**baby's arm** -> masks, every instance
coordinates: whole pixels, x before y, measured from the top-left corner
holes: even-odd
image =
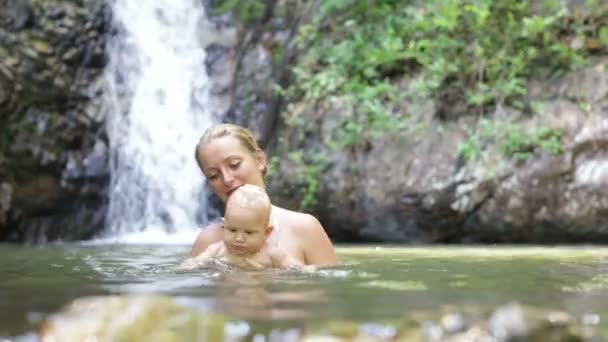
[[[189,258],[180,264],[175,270],[192,270],[204,266],[214,259],[220,256],[223,249],[224,245],[223,241],[219,241],[210,245],[201,253],[195,257]]]

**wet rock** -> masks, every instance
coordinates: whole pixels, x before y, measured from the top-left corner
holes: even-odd
[[[445,314],[441,319],[441,325],[443,329],[448,335],[452,335],[464,331],[467,327],[467,323],[465,318],[462,314],[456,313]]]
[[[0,5],[0,10],[2,10],[0,16],[0,24],[3,20],[7,26],[14,30],[19,30],[23,29],[32,25],[34,19],[33,12],[31,8],[27,2],[18,0],[7,0],[7,3],[4,5]]]
[[[586,68],[567,75],[563,78],[552,82],[548,82],[540,80],[533,80],[529,88],[530,92],[529,96],[536,99],[555,99],[570,100],[574,102],[584,101],[591,103],[601,100],[608,94],[608,82],[605,75],[608,71],[608,59],[602,58],[596,63]]]
[[[584,330],[574,317],[564,312],[521,306],[516,303],[507,304],[485,314],[481,308],[451,308],[452,313],[441,315],[436,323],[431,317],[439,317],[433,310],[406,313],[401,323],[385,323],[332,320],[320,326],[303,322],[296,328],[286,330],[278,329],[259,331],[247,322],[235,322],[221,316],[197,312],[177,305],[172,298],[155,295],[136,296],[113,296],[81,298],[74,301],[59,312],[48,317],[41,326],[40,341],[84,341],[88,340],[109,341],[138,341],[157,340],[170,341],[211,340],[238,341],[246,339],[278,341],[334,341],[379,342],[383,341],[424,342],[469,342],[562,341],[599,341],[604,339],[592,329]]]
[[[9,211],[11,207],[12,197],[12,187],[9,183],[3,182],[0,185],[0,224],[3,224],[7,222],[7,216]]]
[[[2,105],[8,102],[10,98],[10,95],[12,91],[13,90],[9,88],[9,86],[8,82],[3,82],[3,78],[1,76],[0,79],[0,105]]]
[[[580,328],[576,324],[575,318],[564,312],[554,311],[547,314],[544,320],[543,320],[533,328],[529,335],[529,341],[536,342],[581,342],[587,340],[592,340],[592,336],[586,336]]]
[[[528,334],[528,326],[523,311],[519,305],[512,303],[496,310],[489,319],[488,325],[488,329],[491,335],[498,339],[500,341],[514,341],[523,340]]]
[[[91,153],[86,156],[83,160],[84,174],[88,177],[97,177],[102,176],[107,174],[109,166],[108,165],[108,159],[109,153],[105,144],[103,141],[98,140],[95,144]]]
[[[444,335],[443,329],[442,329],[441,325],[435,323],[431,321],[426,321],[421,324],[420,330],[422,337],[425,341],[440,341]]]
[[[454,342],[486,341],[501,342],[530,341],[534,342],[547,341],[587,341],[604,340],[596,331],[582,329],[576,319],[567,313],[558,311],[549,311],[537,308],[528,307],[524,308],[517,303],[511,303],[494,309],[487,318],[477,313],[466,319],[471,321],[463,325],[458,324],[460,329],[449,332],[444,328],[443,320],[450,315],[462,317],[467,317],[467,312],[463,311],[445,315],[440,319],[441,323],[436,323],[431,320],[424,321],[420,326],[421,335],[417,337],[411,334],[406,334],[407,338],[396,338],[400,341],[422,341],[429,342],[433,341]],[[472,310],[480,312],[479,308]]]
[[[60,341],[64,342],[99,341],[205,341],[223,341],[225,320],[222,316],[196,312],[177,305],[171,298],[160,296],[110,296],[106,297],[93,297],[77,299],[71,303],[62,311],[49,317],[43,324],[40,333],[41,342],[53,342]]]
[[[33,39],[30,43],[34,50],[39,53],[44,54],[51,54],[53,51],[51,47],[48,42],[41,40],[37,39]]]
[[[104,186],[108,176],[107,165],[99,155],[105,150],[95,147],[104,118],[99,109],[93,111],[90,106],[100,107],[100,103],[91,101],[87,93],[99,88],[105,59],[104,54],[106,23],[105,2],[94,0],[73,1],[55,0],[0,1],[0,114],[3,118],[0,123],[3,134],[11,137],[11,144],[1,145],[0,155],[6,156],[6,163],[0,163],[0,172],[8,179],[16,179],[10,211],[5,216],[10,221],[5,223],[9,232],[1,237],[14,241],[46,241],[66,237],[82,239],[90,236],[103,227],[103,214],[106,198]],[[95,113],[95,117],[82,121],[74,113]]]
[[[355,337],[359,334],[359,323],[352,321],[334,321],[327,326],[327,330],[330,334],[339,338],[351,339]]]
[[[32,215],[43,215],[53,211],[56,205],[62,198],[65,194],[60,184],[59,180],[51,175],[37,174],[36,177],[23,179],[16,182],[14,189],[13,200],[13,204],[14,208],[19,208],[23,214]]]
[[[79,48],[74,47],[67,50],[62,56],[62,60],[68,64],[69,65],[77,65],[78,62],[80,62],[84,54],[82,50]]]

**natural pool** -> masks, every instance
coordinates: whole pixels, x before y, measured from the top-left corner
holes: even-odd
[[[304,324],[315,326],[331,320],[348,320],[371,324],[395,320],[414,312],[438,310],[444,306],[492,308],[514,301],[524,305],[567,311],[576,317],[592,314],[600,319],[595,323],[601,331],[608,329],[608,247],[506,247],[502,246],[462,247],[433,246],[415,247],[340,246],[337,253],[344,265],[337,268],[302,273],[288,272],[239,273],[210,270],[192,273],[177,273],[172,270],[188,254],[189,246],[179,245],[74,245],[37,247],[0,245],[0,337],[21,340],[32,339],[42,320],[78,297],[118,294],[163,294],[179,299],[179,303],[199,311],[223,313],[235,320],[286,329]]]

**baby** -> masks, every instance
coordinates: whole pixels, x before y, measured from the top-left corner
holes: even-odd
[[[207,265],[217,260],[243,268],[253,269],[276,268],[289,268],[302,266],[300,262],[291,257],[278,247],[269,244],[267,240],[273,229],[270,219],[271,205],[270,199],[264,190],[258,186],[246,184],[240,187],[231,194],[226,204],[225,214],[222,220],[223,240],[209,245],[205,251],[196,257],[188,259],[177,268],[181,270],[187,270]]]

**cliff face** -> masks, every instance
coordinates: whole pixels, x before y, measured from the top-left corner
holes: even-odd
[[[530,146],[531,157],[523,161],[513,160],[502,155],[499,145],[490,137],[485,137],[484,149],[476,159],[464,161],[457,153],[459,145],[470,139],[471,132],[482,132],[487,119],[466,117],[453,121],[433,120],[431,110],[425,115],[423,131],[414,134],[388,133],[371,141],[365,149],[338,153],[320,144],[335,128],[340,115],[349,110],[339,105],[300,108],[298,115],[313,120],[320,129],[304,133],[289,127],[278,133],[294,146],[325,156],[328,161],[317,175],[319,202],[313,208],[334,235],[353,241],[430,242],[520,242],[535,243],[604,242],[608,240],[608,143],[608,116],[605,60],[600,60],[588,68],[556,80],[530,83],[529,96],[542,105],[536,115],[530,116],[510,108],[503,108],[495,113],[497,129],[506,129],[512,121],[529,130],[541,127],[562,131],[563,152],[554,154]],[[297,206],[303,198],[292,196],[305,185],[298,164],[287,157],[297,148],[284,149],[273,188],[284,202]]]
[[[575,49],[593,48],[593,56],[586,68],[568,74],[534,79],[528,82],[522,110],[499,103],[483,115],[466,113],[464,95],[450,101],[440,97],[422,97],[408,96],[410,85],[417,81],[417,75],[390,76],[398,95],[393,107],[404,112],[417,107],[417,116],[402,127],[373,135],[369,126],[357,133],[371,138],[364,144],[337,149],[329,143],[359,109],[343,94],[327,94],[319,101],[304,99],[287,103],[281,109],[282,121],[273,138],[270,151],[275,161],[270,188],[276,202],[295,208],[307,203],[307,210],[317,215],[336,240],[353,241],[428,242],[520,242],[535,243],[608,242],[608,165],[606,141],[608,123],[606,59],[602,58],[597,37],[585,38],[575,36],[567,43]],[[577,22],[594,22],[599,28],[605,15],[588,9],[581,1],[569,1],[569,16],[563,19],[575,26]],[[281,35],[274,31],[264,37],[277,37],[276,44],[259,44],[260,48],[284,45],[288,51],[292,45],[279,43]],[[462,148],[469,148],[471,157],[463,158]],[[541,143],[527,136],[530,132],[543,139]],[[604,12],[608,7],[606,2],[600,2],[598,8]]]
[[[2,134],[0,147],[0,239],[12,241],[42,241],[60,239],[81,239],[89,237],[92,231],[103,225],[104,194],[108,176],[101,101],[101,86],[100,77],[105,61],[104,49],[107,24],[104,1],[8,1],[0,2],[0,127]]]
[[[492,135],[508,129],[510,122],[528,130],[548,128],[561,132],[562,153],[553,155],[531,145],[526,151],[530,156],[524,161],[505,158],[487,130],[486,117],[452,115],[446,111],[441,118],[436,115],[438,104],[432,99],[400,100],[397,108],[422,107],[416,122],[406,129],[377,136],[360,148],[341,150],[323,144],[354,108],[338,96],[324,103],[286,102],[276,93],[276,86],[290,84],[289,68],[300,61],[293,40],[300,23],[306,21],[307,12],[289,10],[289,1],[265,1],[264,16],[246,26],[229,16],[212,17],[213,34],[207,43],[207,68],[214,81],[215,96],[231,108],[221,107],[228,120],[246,125],[255,130],[273,161],[269,189],[276,204],[294,208],[308,202],[307,210],[317,215],[335,241],[440,242],[608,242],[608,121],[606,60],[598,58],[586,69],[555,79],[530,81],[526,101],[534,107],[534,115],[504,106],[494,108]],[[105,39],[111,32],[105,0],[0,1],[0,236],[0,240],[35,242],[86,239],[103,228],[107,203],[108,153],[102,93],[102,74],[105,63]],[[481,135],[482,149],[477,157],[465,160],[456,151],[475,134]],[[404,92],[412,77],[393,80]],[[319,156],[317,165],[302,163],[302,156]],[[286,124],[294,119],[308,123],[308,129]],[[315,188],[315,201],[307,197],[312,183]]]

